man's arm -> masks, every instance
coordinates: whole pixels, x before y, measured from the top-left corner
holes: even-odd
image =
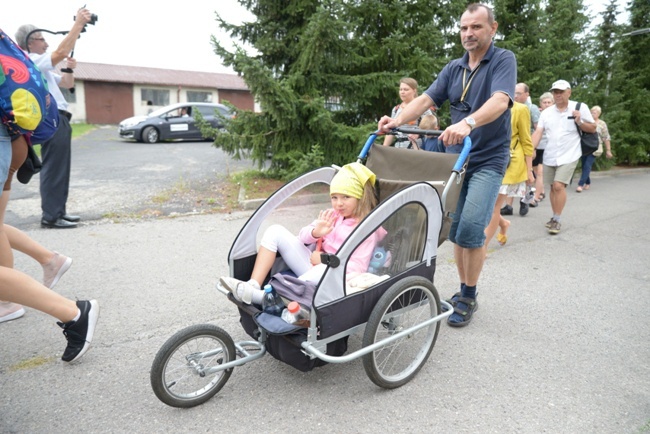
[[[544,131],[543,127],[538,123],[538,125],[534,132],[532,136],[532,140],[533,146],[536,149],[540,142]]]
[[[477,127],[491,123],[500,117],[510,106],[510,97],[506,94],[502,92],[495,92],[483,105],[480,109],[470,115],[475,121]],[[447,146],[453,145],[461,143],[464,138],[469,135],[472,129],[463,119],[459,122],[448,127],[439,138]]]
[[[60,88],[70,89],[74,87],[74,80],[75,82],[74,74],[69,72],[62,72],[60,82],[58,83]],[[75,70],[77,64],[76,59],[72,58],[68,58],[66,62],[66,67]]]
[[[391,129],[405,124],[418,118],[428,109],[433,105],[433,102],[429,96],[425,94],[422,94],[407,105],[394,120],[388,116],[385,116],[381,118],[378,124],[378,130],[386,132],[390,131]]]
[[[588,107],[584,104],[581,103],[580,110],[573,110],[574,121],[583,132],[590,133],[594,133],[597,129],[597,125],[592,117]]]
[[[56,65],[63,60],[68,57],[69,54],[74,48],[76,41],[83,30],[85,25],[91,21],[91,12],[87,9],[83,8],[78,11],[72,28],[56,49],[50,53],[52,65]]]
[[[596,132],[597,128],[597,124],[584,121],[583,120],[582,124],[578,123],[579,128],[584,132],[588,133],[592,133]]]

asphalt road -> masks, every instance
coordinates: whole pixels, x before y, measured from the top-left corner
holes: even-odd
[[[233,160],[207,142],[169,142],[150,144],[120,140],[115,126],[105,126],[74,140],[69,198],[67,203],[68,213],[81,215],[86,224],[92,224],[107,216],[130,214],[152,214],[189,213],[195,211],[191,201],[168,200],[170,193],[208,188],[223,179],[231,172],[253,168],[252,162],[243,160]],[[10,224],[23,228],[37,228],[40,224],[40,210],[39,175],[36,175],[26,186],[15,180],[12,185],[12,194],[5,221]]]
[[[544,226],[551,213],[548,199],[526,217],[512,216],[508,245],[490,249],[479,285],[480,308],[469,327],[454,330],[443,323],[436,345],[427,363],[413,381],[396,390],[381,390],[366,377],[361,360],[300,372],[268,356],[236,369],[220,393],[202,406],[184,410],[167,407],[153,395],[148,372],[157,350],[175,332],[192,324],[207,323],[222,326],[235,340],[248,339],[238,322],[237,309],[213,288],[219,276],[227,273],[227,256],[231,242],[251,212],[134,220],[119,223],[98,217],[71,231],[44,230],[31,223],[24,224],[26,232],[39,242],[74,258],[73,266],[55,289],[69,298],[97,298],[101,305],[101,316],[91,350],[77,363],[68,366],[59,360],[65,345],[60,331],[49,316],[29,309],[24,318],[0,325],[0,433],[66,433],[71,431],[107,433],[196,432],[334,432],[357,433],[383,432],[526,433],[634,433],[650,431],[650,275],[648,271],[650,236],[646,223],[650,210],[650,178],[648,170],[594,177],[592,190],[578,194],[570,190],[561,235],[549,236]],[[76,141],[73,180],[74,210],[91,216],[91,206],[76,197],[99,197],[109,192],[123,207],[152,193],[188,170],[187,153],[173,145],[156,145],[155,150],[175,149],[179,164],[151,162],[153,154],[138,160],[145,167],[166,167],[162,174],[152,170],[155,181],[145,182],[136,174],[110,179],[110,168],[100,174],[107,187],[90,181],[97,155],[82,157],[79,148],[102,149],[114,156],[110,167],[125,167],[127,172],[140,170],[131,151],[140,145],[98,141],[92,136]],[[455,293],[457,284],[450,242],[440,247],[435,283],[443,298]],[[311,219],[315,207],[281,210],[273,217],[293,228]],[[42,271],[34,261],[17,253],[15,267],[39,279]],[[216,168],[234,164],[223,156],[207,163],[207,155],[195,165]],[[20,206],[22,219],[37,219],[38,210],[25,202]],[[97,214],[112,206],[97,198]],[[353,335],[349,348],[358,348],[361,338]]]

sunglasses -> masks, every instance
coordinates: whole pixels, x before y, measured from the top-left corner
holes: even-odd
[[[471,110],[471,106],[465,101],[456,101],[451,103],[450,104],[451,108],[452,108],[460,112],[470,112]]]

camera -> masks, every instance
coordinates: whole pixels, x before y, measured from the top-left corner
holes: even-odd
[[[98,19],[98,16],[95,14],[91,14],[91,18],[90,20],[87,24],[95,25]],[[85,3],[82,7],[82,9],[86,7]],[[76,20],[76,16],[73,16],[73,20]]]
[[[91,18],[89,22],[87,24],[95,25],[98,19],[98,16],[95,14],[91,14]],[[76,20],[76,16],[75,17],[74,15],[73,20]]]

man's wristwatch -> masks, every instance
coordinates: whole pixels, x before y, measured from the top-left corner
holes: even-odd
[[[472,131],[476,127],[476,123],[474,119],[471,117],[467,117],[463,119],[470,127]]]

